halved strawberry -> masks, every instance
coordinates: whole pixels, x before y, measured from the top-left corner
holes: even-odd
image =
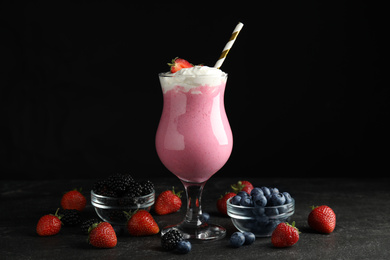
[[[174,73],[184,68],[190,68],[194,66],[186,60],[177,57],[171,61],[172,62],[167,64],[171,67],[170,68],[171,73]]]

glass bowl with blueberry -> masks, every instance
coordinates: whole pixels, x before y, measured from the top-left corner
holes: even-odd
[[[257,237],[270,237],[277,225],[283,222],[288,222],[290,217],[295,213],[295,201],[288,192],[281,192],[276,188],[261,187],[261,188],[256,187],[249,194],[244,191],[237,192],[237,195],[231,198],[227,202],[227,212],[236,228],[242,232],[252,232]]]
[[[100,180],[95,183],[91,192],[91,202],[97,214],[102,220],[114,225],[126,225],[128,218],[125,212],[134,211],[138,209],[143,209],[149,211],[155,200],[155,194],[153,182],[147,181],[137,182],[128,174],[115,174],[104,179]]]

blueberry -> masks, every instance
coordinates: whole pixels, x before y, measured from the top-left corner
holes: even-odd
[[[267,206],[273,206],[270,200],[272,196],[272,194],[269,194],[265,196],[267,200]]]
[[[272,195],[273,194],[278,194],[279,192],[280,191],[276,188],[269,188]]]
[[[269,222],[269,217],[264,215],[260,216],[258,216],[254,219],[256,219],[256,225],[260,227],[267,225]]]
[[[283,205],[286,201],[286,199],[282,193],[278,193],[276,194],[272,194],[271,198],[270,199],[270,205],[275,206]]]
[[[240,232],[235,232],[235,234],[234,232],[230,238],[230,245],[233,247],[239,248],[240,247],[244,244],[245,240],[245,236]]]
[[[286,206],[282,206],[278,207],[279,214],[280,214],[284,213],[288,211],[288,207]]]
[[[253,189],[252,190],[250,194],[252,197],[258,195],[259,194],[264,195],[263,191],[261,190],[262,189],[257,187]]]
[[[200,217],[202,222],[206,222],[207,223],[209,221],[210,217],[209,213],[205,212],[204,211]]]
[[[260,194],[257,195],[253,196],[252,197],[252,198],[254,206],[263,207],[267,204],[267,200],[265,196]]]
[[[245,245],[250,245],[254,242],[256,238],[254,234],[251,232],[243,232],[243,234],[245,238],[244,246]]]
[[[272,234],[272,233],[275,229],[281,222],[277,220],[271,220],[264,228],[264,232],[267,232],[268,234]]]
[[[236,194],[242,198],[247,197],[249,197],[248,193],[245,192],[245,191],[241,191]]]
[[[252,211],[255,216],[261,216],[265,215],[265,208],[263,207],[259,207],[255,206]]]
[[[261,187],[262,192],[263,190],[264,196],[270,195],[271,194],[271,190],[270,192],[269,188],[262,186],[264,187]]]
[[[182,240],[180,241],[179,241],[175,249],[175,252],[182,254],[186,254],[190,252],[192,248],[192,246],[190,242],[186,240]]]
[[[279,210],[277,208],[271,207],[266,207],[265,210],[265,214],[268,216],[274,216],[279,215]]]
[[[249,197],[245,197],[247,198],[242,198],[240,202],[240,205],[249,207],[253,206],[253,202],[251,198]]]
[[[286,200],[285,204],[291,203],[292,202],[292,198],[290,194],[287,192],[283,192],[282,194],[284,195]]]
[[[240,197],[242,196],[237,195],[235,196],[231,199],[230,203],[234,205],[240,205],[240,202],[242,198]]]

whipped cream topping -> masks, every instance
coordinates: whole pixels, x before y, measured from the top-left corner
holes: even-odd
[[[207,86],[212,87],[221,85],[222,83],[226,83],[227,74],[219,69],[211,67],[205,66],[196,66],[189,68],[184,68],[175,73],[171,73],[169,72],[160,74],[160,82],[164,93],[172,89],[177,86],[182,87],[183,91],[187,92],[194,88],[207,85]],[[196,94],[201,92],[193,91],[192,93]]]

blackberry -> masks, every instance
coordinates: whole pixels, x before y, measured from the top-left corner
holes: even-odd
[[[161,244],[164,249],[167,250],[173,250],[177,245],[183,238],[181,232],[175,229],[172,229],[170,230],[162,236],[161,240]]]
[[[98,181],[94,183],[94,185],[92,189],[93,190],[95,194],[104,195],[105,195],[105,193],[108,189],[107,181],[105,180],[98,180]]]
[[[82,221],[81,228],[82,233],[87,234],[88,234],[89,229],[93,224],[101,222],[97,219],[94,218],[90,219],[89,219],[83,222]]]
[[[111,176],[107,179],[107,182],[109,189],[115,192],[120,196],[125,192],[134,181],[134,179],[128,174],[122,174],[118,173]]]
[[[141,185],[137,182],[132,182],[126,191],[125,194],[128,194],[129,197],[129,194],[133,194],[136,198],[137,197],[141,196],[143,189]]]
[[[74,209],[67,209],[63,210],[63,208],[58,215],[62,215],[61,220],[65,227],[66,226],[75,226],[81,223],[81,216],[79,211]]]
[[[119,197],[117,192],[110,190],[106,190],[106,191],[102,193],[104,194],[100,194],[107,197],[111,197],[115,198]]]
[[[136,197],[133,193],[129,192],[125,192],[123,196],[123,197],[118,199],[118,204],[121,206],[135,206],[137,205],[137,201]]]
[[[154,184],[150,181],[149,180],[141,182],[141,184],[142,190],[141,195],[147,195],[153,192],[154,188]]]

